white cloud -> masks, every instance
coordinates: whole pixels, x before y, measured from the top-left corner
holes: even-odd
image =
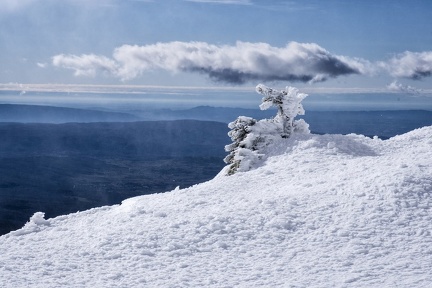
[[[387,89],[397,92],[406,92],[411,94],[415,94],[423,92],[422,91],[422,90],[408,85],[404,85],[400,83],[397,81],[393,81],[393,82],[388,85],[387,84]]]
[[[53,57],[52,60],[53,65],[56,66],[74,70],[74,76],[96,76],[97,72],[100,72],[112,74],[116,74],[117,68],[116,62],[106,57],[102,56],[98,56],[93,54],[81,55],[82,56],[68,55],[61,54]]]
[[[92,55],[58,55],[53,57],[53,65],[74,70],[76,75],[82,75],[95,76],[96,72],[102,70],[122,79],[127,80],[138,77],[147,71],[160,69],[172,72],[191,72],[204,74],[216,81],[240,84],[249,81],[263,80],[267,81],[318,82],[344,75],[369,73],[371,69],[369,62],[365,60],[334,55],[318,45],[313,43],[304,43],[290,42],[284,47],[274,47],[265,43],[238,42],[233,46],[225,45],[219,46],[201,42],[169,42],[143,46],[131,45],[124,45],[115,49],[112,60],[104,56]]]
[[[385,68],[392,76],[397,77],[419,80],[423,78],[432,76],[432,51],[420,52],[411,52],[407,51],[394,57],[387,62],[380,62],[381,67]]]

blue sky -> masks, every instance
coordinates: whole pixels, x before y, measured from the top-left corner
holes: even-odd
[[[350,1],[334,0],[325,1],[209,0],[165,0],[155,1],[133,0],[0,0],[0,83],[151,85],[172,86],[210,86],[231,87],[254,86],[260,82],[278,86],[355,88],[400,90],[416,92],[432,88],[432,1],[424,0],[401,1],[379,0]]]

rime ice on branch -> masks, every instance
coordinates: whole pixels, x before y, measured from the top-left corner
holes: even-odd
[[[257,162],[263,158],[262,149],[280,138],[288,138],[292,133],[297,131],[309,133],[308,124],[301,119],[294,121],[294,118],[298,115],[304,115],[304,111],[301,102],[308,94],[300,93],[297,88],[287,86],[285,90],[279,91],[260,84],[256,87],[256,91],[264,96],[260,106],[261,110],[266,110],[272,106],[276,106],[278,110],[277,115],[271,119],[265,119],[258,121],[252,118],[243,116],[239,117],[228,125],[231,130],[228,134],[234,143],[225,146],[225,150],[231,153],[224,158],[225,163],[229,164],[226,174],[231,175],[239,171],[247,171],[253,168]]]
[[[278,122],[282,124],[283,131],[281,135],[284,138],[288,138],[291,134],[296,125],[292,120],[298,115],[304,115],[305,112],[301,103],[304,98],[308,96],[307,94],[303,93],[299,93],[298,89],[293,87],[288,87],[284,90],[279,91],[268,87],[262,84],[256,85],[256,90],[258,93],[263,95],[262,102],[263,102],[260,106],[260,110],[266,110],[272,106],[276,106],[278,110],[277,115],[273,119],[274,122]]]

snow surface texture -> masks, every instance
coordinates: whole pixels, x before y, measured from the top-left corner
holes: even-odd
[[[45,220],[42,213],[38,213],[21,229],[0,237],[0,283],[2,287],[279,287],[432,287],[432,127],[426,127],[387,140],[373,139],[358,135],[331,135],[295,134],[268,147],[268,158],[256,169],[231,176],[218,176],[213,180],[184,189],[177,189],[168,193],[136,197],[126,200],[120,205],[98,208]]]

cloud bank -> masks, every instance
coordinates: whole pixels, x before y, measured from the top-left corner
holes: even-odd
[[[203,42],[169,42],[143,46],[131,45],[124,45],[115,49],[112,58],[91,54],[85,54],[80,56],[59,54],[53,57],[52,62],[54,66],[73,70],[76,76],[94,76],[101,72],[115,76],[124,81],[137,78],[147,71],[160,69],[172,72],[188,72],[205,74],[214,81],[235,84],[240,84],[250,81],[276,81],[280,80],[294,82],[319,82],[345,75],[369,73],[370,63],[365,60],[334,55],[315,43],[306,43],[290,42],[284,47],[274,47],[265,43],[237,42],[235,46],[223,45],[213,45]]]
[[[422,92],[422,90],[411,86],[402,84],[397,81],[393,81],[393,82],[388,85],[387,84],[387,89],[397,92],[404,92],[412,94],[417,94]]]
[[[242,84],[247,82],[266,81],[280,81],[313,83],[348,75],[368,75],[385,72],[396,78],[406,78],[414,80],[420,80],[426,77],[432,76],[432,51],[422,52],[406,52],[399,54],[385,62],[378,62],[372,63],[364,59],[335,55],[315,43],[306,43],[290,42],[284,47],[275,47],[265,43],[238,42],[234,45],[214,45],[203,42],[169,42],[142,46],[134,45],[124,45],[115,49],[111,58],[96,54],[70,55],[60,54],[53,57],[51,62],[54,66],[73,70],[75,76],[95,76],[100,74],[112,76],[125,81],[141,77],[146,71],[163,70],[174,73],[185,72],[204,74],[213,81],[234,84]],[[387,89],[413,92],[415,88],[402,86],[394,81]]]

